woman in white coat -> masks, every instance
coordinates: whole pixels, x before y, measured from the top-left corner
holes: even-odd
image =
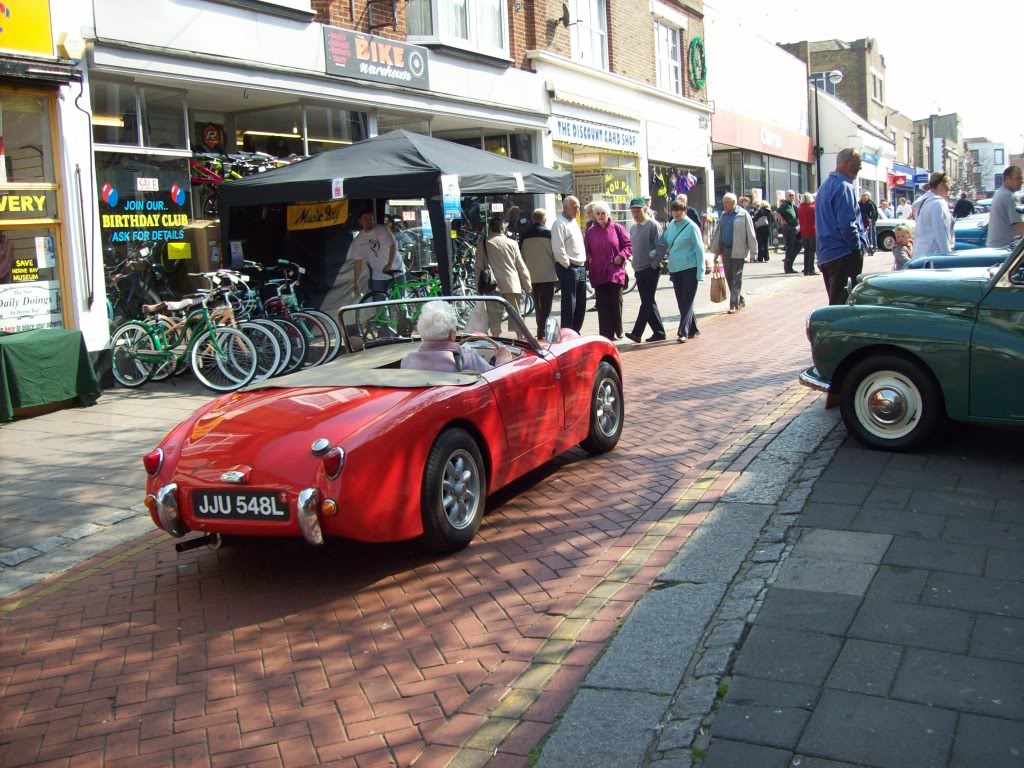
[[[916,224],[914,235],[914,255],[930,255],[948,254],[953,252],[953,220],[948,203],[948,197],[950,190],[950,180],[945,172],[936,172],[931,174],[929,181],[929,190],[913,203],[914,217]]]
[[[742,293],[742,280],[745,261],[748,256],[753,257],[757,255],[757,243],[754,227],[749,213],[737,204],[737,197],[731,193],[726,193],[723,198],[724,213],[720,218],[711,240],[711,252],[722,260],[730,295],[730,304],[729,313],[734,313],[746,305]]]

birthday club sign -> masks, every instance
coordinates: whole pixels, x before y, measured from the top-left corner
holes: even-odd
[[[100,219],[106,242],[113,243],[177,242],[185,239],[184,228],[188,225],[189,219],[186,208],[188,198],[186,189],[174,182],[167,189],[162,189],[158,178],[135,178],[135,189],[123,190],[110,181],[102,181],[99,191],[102,203]]]

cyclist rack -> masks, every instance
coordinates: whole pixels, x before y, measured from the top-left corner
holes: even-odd
[[[367,11],[368,31],[372,33],[374,30],[389,27],[397,29],[397,0],[367,0]],[[380,2],[390,2],[391,9],[391,21],[381,24],[373,24],[373,16],[374,6]]]

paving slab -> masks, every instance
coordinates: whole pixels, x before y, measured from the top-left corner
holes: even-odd
[[[992,519],[995,506],[995,500],[990,498],[971,496],[962,496],[951,493],[923,490],[914,490],[906,507],[909,511],[963,517],[986,519]]]
[[[965,544],[957,544],[941,541],[931,541],[907,537],[895,537],[883,560],[884,564],[897,565],[934,571],[944,571],[975,575],[982,575],[985,565],[986,551],[984,547]]]
[[[990,549],[984,576],[989,578],[1024,582],[1024,558],[1018,552],[996,549]]]
[[[1024,723],[980,716],[965,714],[960,717],[950,768],[977,768],[981,766],[988,766],[1004,768],[1024,768]]]
[[[894,697],[935,707],[941,707],[1009,719],[1024,720],[1024,666],[1007,662],[984,659],[961,655],[911,648],[906,653],[892,690]]]
[[[860,513],[862,509],[860,506],[851,504],[829,503],[821,501],[811,501],[805,505],[799,519],[799,523],[802,527],[811,528],[825,528],[840,529],[847,528]]]
[[[934,539],[940,538],[946,528],[947,520],[946,516],[913,512],[906,510],[883,510],[872,508],[865,508],[846,526],[852,530],[890,534],[895,536]]]
[[[816,632],[823,634],[842,635],[847,631],[860,606],[861,598],[853,595],[835,594],[826,595],[820,592],[776,587],[769,591],[755,619],[755,624]]]
[[[738,705],[750,705],[766,707],[781,707],[798,708],[810,710],[818,698],[819,690],[813,686],[736,675],[731,678],[726,698],[727,702]]]
[[[804,558],[791,555],[784,563],[779,575],[776,586],[785,588],[860,596],[864,594],[876,572],[877,566],[868,564],[851,562],[832,562],[815,558]]]
[[[664,569],[658,577],[660,581],[727,584],[732,581],[747,554],[756,541],[758,534],[774,510],[771,505],[720,503],[715,506],[692,535],[682,549]]]
[[[742,705],[723,703],[714,718],[714,732],[716,737],[783,749],[792,749],[796,744],[811,714],[809,709],[775,706]]]
[[[904,649],[896,645],[853,639],[847,639],[844,644],[841,652],[825,683],[826,687],[870,695],[885,696],[888,692],[898,670]]]
[[[667,706],[665,698],[650,694],[621,691],[604,691],[583,689],[576,696],[545,746],[539,759],[535,764],[536,768],[594,768],[598,766],[613,766],[628,768],[641,766],[646,752],[653,740],[659,721]]]
[[[878,642],[963,653],[967,651],[973,622],[971,616],[965,612],[939,607],[881,600],[865,599],[849,631],[849,637]]]
[[[586,677],[584,686],[594,688],[609,688],[665,694],[671,694],[676,690],[708,623],[716,611],[725,591],[725,584],[680,584],[651,592],[640,601],[597,664]]]
[[[831,561],[846,561],[860,563],[879,564],[893,539],[892,535],[873,533],[867,533],[825,529],[815,529],[804,532],[793,551],[793,557],[814,558]]]
[[[977,616],[974,631],[971,639],[970,652],[972,656],[1008,661],[1024,664],[1024,620],[1001,616],[983,615]]]
[[[802,465],[803,459],[802,455],[762,453],[747,467],[736,481],[723,496],[723,501],[758,504],[775,504],[780,500],[792,476]]]
[[[922,603],[953,608],[960,610],[1024,618],[1024,590],[1019,582],[942,572],[935,572],[930,575],[922,597]]]
[[[777,749],[749,744],[742,742],[714,739],[710,743],[702,768],[750,768],[754,766],[761,768],[788,768],[792,756],[791,752]]]
[[[877,482],[882,486],[893,486],[902,488],[919,489],[934,491],[952,491],[957,487],[958,475],[946,472],[922,470],[914,470],[894,468],[890,466],[882,473]]]
[[[874,488],[873,482],[846,482],[818,481],[815,485],[809,499],[818,502],[832,502],[838,500],[848,504],[863,504]]]
[[[908,488],[878,485],[874,487],[864,501],[864,506],[897,510],[901,510],[905,508],[912,494],[912,490]]]
[[[755,625],[748,634],[733,667],[734,674],[816,686],[822,685],[841,649],[842,643],[838,638],[820,634]]]
[[[956,518],[950,520],[942,537],[945,541],[966,543],[1016,550],[1018,557],[1024,559],[1024,524],[996,521]]]
[[[879,567],[865,596],[872,599],[888,600],[914,603],[919,602],[927,581],[929,574],[926,570],[910,568],[903,566],[890,566],[884,565]]]
[[[934,708],[842,691],[825,690],[799,743],[798,752],[826,758],[886,768],[937,768],[944,765],[949,753],[956,725],[955,713]]]

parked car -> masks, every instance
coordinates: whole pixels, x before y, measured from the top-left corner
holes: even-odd
[[[915,257],[903,269],[954,269],[988,267],[1001,264],[1005,261],[1009,253],[1009,249],[983,247],[947,255],[925,256]]]
[[[828,393],[828,405],[839,405],[845,426],[858,441],[871,448],[894,451],[912,450],[924,444],[945,415],[954,421],[1024,425],[1024,324],[1019,320],[1024,312],[1024,245],[1019,244],[998,267],[950,270],[914,270],[869,275],[853,288],[847,305],[823,307],[811,313],[806,324],[814,365],[799,376],[802,384]]]
[[[960,251],[986,247],[989,214],[987,213],[976,214],[954,221],[954,250]]]
[[[897,219],[879,219],[876,223],[876,240],[879,250],[890,251],[895,244],[895,228],[900,224],[907,224],[913,231],[915,224],[914,220]]]
[[[986,199],[978,200],[975,201],[975,205],[974,214],[988,214],[991,209],[992,201],[991,197]]]
[[[338,311],[349,353],[326,365],[276,379],[209,402],[176,427],[143,460],[148,475],[146,504],[156,525],[178,539],[191,531],[207,535],[178,544],[179,551],[206,543],[218,545],[221,537],[300,537],[317,545],[330,535],[369,543],[418,539],[430,551],[451,552],[469,545],[480,525],[488,495],[578,444],[592,454],[607,452],[617,445],[624,423],[621,365],[616,347],[604,338],[561,331],[556,318],[549,318],[545,343],[538,342],[504,300],[497,297],[449,298],[465,320],[497,301],[516,329],[508,337],[468,336],[461,340],[493,363],[500,352],[513,358],[481,374],[461,369],[452,356],[453,373],[401,368],[402,361],[420,348],[410,329],[427,298],[347,306]]]

